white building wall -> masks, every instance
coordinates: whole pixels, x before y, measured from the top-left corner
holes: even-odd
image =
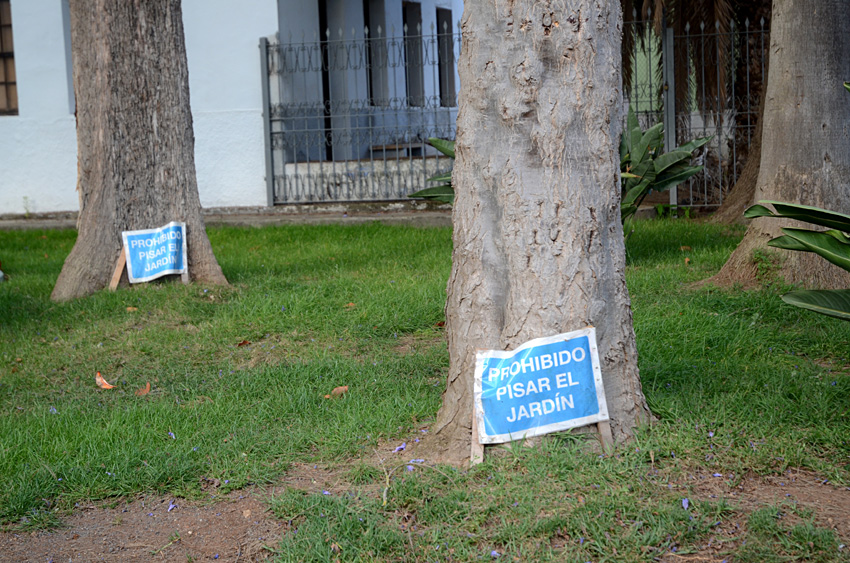
[[[76,138],[66,46],[66,22],[61,3],[54,0],[16,0],[11,3],[19,108],[18,116],[0,116],[0,213],[20,214],[79,209],[76,189]]]
[[[278,12],[276,0],[241,0],[237,4],[231,0],[183,0],[183,13],[195,138],[195,154],[198,185],[201,203],[204,207],[236,206],[263,206],[268,202],[265,178],[265,150],[260,73],[259,37],[274,35],[277,31]]]
[[[306,35],[309,41],[316,32],[318,0],[192,0],[182,0],[194,127],[196,168],[201,204],[206,207],[233,206],[261,206],[266,204],[265,159],[258,39],[281,31],[282,36]],[[18,116],[0,116],[0,214],[14,214],[74,211],[79,208],[76,186],[76,141],[67,8],[67,0],[13,0],[11,6],[20,111]],[[462,0],[422,0],[424,29],[430,33],[435,7],[451,7],[455,21],[461,18]],[[401,0],[385,0],[383,35],[401,35]],[[335,0],[347,4],[347,28],[357,21],[362,28],[362,0]],[[403,95],[404,82],[389,85],[389,95]],[[437,85],[428,76],[427,95],[432,95]]]
[[[277,0],[241,0],[237,6],[226,0],[183,0],[183,10],[195,139],[195,156],[200,199],[203,206],[257,206],[267,204],[266,191],[259,44],[259,37],[273,35],[277,30]],[[0,214],[15,214],[72,211],[80,209],[76,188],[76,129],[70,73],[70,46],[67,33],[67,6],[64,0],[14,0],[11,4],[18,91],[20,108],[18,116],[0,116]]]

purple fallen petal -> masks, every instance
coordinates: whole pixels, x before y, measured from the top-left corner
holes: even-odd
[[[689,506],[689,499],[687,498],[683,498],[682,501],[682,505],[685,510],[688,510]]]
[[[714,437],[714,433],[715,432],[711,431],[708,434],[709,439]]]
[[[714,472],[713,477],[721,477],[724,476],[720,473],[715,473]]]
[[[329,491],[325,490],[324,489],[322,495],[331,495],[331,493]]]
[[[172,501],[170,501],[167,511],[170,512],[174,509],[179,507]]]
[[[406,448],[406,443],[402,443],[400,446],[396,447],[393,451],[395,453],[402,451],[404,451]]]
[[[411,472],[415,469],[413,465],[407,465],[406,468],[407,471]]]
[[[501,555],[498,551],[494,550],[492,550],[490,554],[491,557],[493,558],[497,558],[501,556]]]
[[[426,460],[422,459],[412,459],[411,458],[410,463],[422,463]]]

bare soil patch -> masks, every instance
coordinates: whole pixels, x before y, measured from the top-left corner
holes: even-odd
[[[226,498],[213,503],[195,503],[181,499],[147,496],[111,508],[112,503],[99,503],[80,507],[64,520],[65,526],[55,531],[9,532],[0,534],[0,559],[11,562],[80,561],[132,562],[137,561],[260,561],[271,555],[265,546],[276,546],[285,524],[271,517],[257,490],[230,493]]]
[[[833,530],[840,543],[850,544],[850,487],[837,486],[809,471],[795,468],[789,469],[780,476],[768,476],[748,475],[736,481],[735,486],[729,486],[730,475],[718,477],[714,474],[697,473],[681,484],[682,488],[690,489],[690,500],[715,501],[724,499],[735,512],[724,516],[704,545],[695,553],[667,553],[659,560],[665,563],[707,562],[719,562],[729,559],[728,553],[742,544],[747,527],[747,520],[754,511],[769,506],[780,507],[787,504],[813,511],[818,526]]]

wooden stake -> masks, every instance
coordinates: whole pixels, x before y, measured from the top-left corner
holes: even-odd
[[[126,264],[126,256],[124,247],[122,245],[119,257],[118,257],[115,268],[110,283],[108,287],[111,292],[116,290],[122,275],[124,268]]]
[[[472,423],[471,452],[471,461],[470,465],[476,465],[484,461],[484,445],[479,442],[478,429],[478,422],[474,407],[473,406]]]
[[[612,433],[609,421],[601,421],[597,423],[597,427],[600,437],[601,442],[603,447],[603,451],[607,453],[613,450],[614,446]]]

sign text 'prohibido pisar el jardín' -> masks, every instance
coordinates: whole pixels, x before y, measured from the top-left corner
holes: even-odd
[[[185,222],[172,222],[160,228],[122,232],[128,276],[130,283],[146,282],[168,274],[180,274],[187,271],[187,251]]]
[[[474,395],[479,442],[483,444],[501,443],[607,421],[608,415],[600,369],[594,327],[530,341],[512,351],[479,351],[476,356]]]

